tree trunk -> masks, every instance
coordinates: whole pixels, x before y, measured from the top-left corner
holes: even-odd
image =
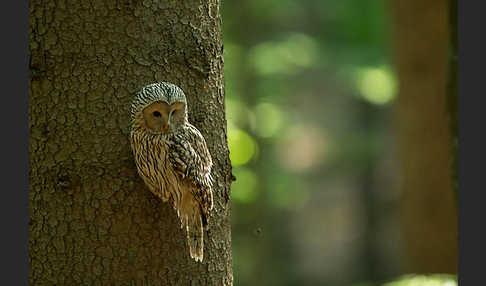
[[[451,147],[446,88],[448,56],[449,32],[448,17],[449,13],[448,0],[395,0],[393,4],[395,26],[394,30],[395,58],[400,84],[399,96],[396,102],[398,141],[402,157],[403,183],[401,187],[403,192],[402,209],[405,263],[403,271],[417,273],[457,273],[457,217],[451,177]]]
[[[449,27],[450,31],[449,48],[449,63],[447,89],[449,113],[449,122],[451,131],[452,161],[451,159],[452,167],[452,178],[454,195],[457,203],[458,179],[458,165],[457,161],[458,151],[458,136],[457,99],[458,101],[457,92],[457,86],[458,76],[457,72],[458,62],[458,31],[457,33],[458,25],[457,16],[458,11],[457,7],[458,3],[457,0],[450,0],[449,17]]]
[[[50,1],[32,0],[30,4],[30,175],[30,243],[30,285],[232,285],[232,269],[229,209],[231,170],[227,146],[224,98],[223,62],[219,0],[180,1],[160,0]],[[129,107],[135,92],[145,85],[156,81],[168,81],[179,85],[187,95],[190,122],[196,126],[205,137],[214,162],[213,172],[215,204],[205,241],[204,260],[201,264],[191,259],[183,231],[173,210],[150,193],[137,173],[129,143]]]

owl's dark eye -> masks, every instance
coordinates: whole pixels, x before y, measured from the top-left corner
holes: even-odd
[[[154,114],[153,115],[156,117],[161,117],[161,113],[157,111],[156,111],[152,113]]]

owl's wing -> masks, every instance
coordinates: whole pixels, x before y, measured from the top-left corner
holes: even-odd
[[[169,142],[169,147],[168,158],[176,172],[183,178],[187,179],[194,187],[190,189],[200,204],[204,214],[208,215],[213,206],[211,169],[212,167],[212,160],[204,138],[200,132],[192,124],[187,124],[181,132],[174,135],[175,138]]]

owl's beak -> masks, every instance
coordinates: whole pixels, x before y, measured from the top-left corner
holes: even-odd
[[[162,119],[160,121],[160,126],[161,132],[165,133],[169,131],[170,127],[170,123],[169,120],[165,121],[166,120]]]
[[[169,132],[171,128],[170,115],[169,113],[168,117],[166,114],[168,113],[163,113],[163,119],[161,120],[162,126],[161,126],[163,134]],[[167,116],[164,116],[165,115]]]
[[[164,132],[168,132],[170,128],[171,127],[167,124],[164,124],[162,127],[162,131]]]

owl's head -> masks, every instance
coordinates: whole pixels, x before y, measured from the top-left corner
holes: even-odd
[[[187,121],[187,117],[186,98],[184,92],[177,86],[173,84],[165,82],[158,82],[143,87],[136,95],[132,103],[131,109],[132,129],[142,129],[153,134],[166,134],[174,131],[183,126]]]

